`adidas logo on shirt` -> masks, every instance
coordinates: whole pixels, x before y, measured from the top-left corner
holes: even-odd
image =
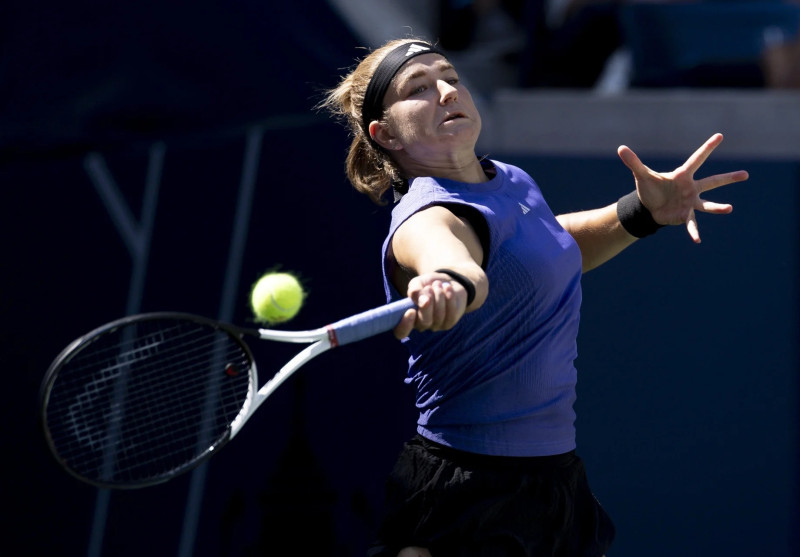
[[[407,57],[422,51],[430,50],[429,48],[421,45],[415,44],[411,44],[405,55]]]
[[[526,215],[530,210],[530,208],[522,203],[520,202],[518,202],[519,207],[520,207],[523,214],[524,215]]]

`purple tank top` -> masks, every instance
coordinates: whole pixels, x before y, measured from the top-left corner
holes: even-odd
[[[440,332],[413,332],[404,342],[410,352],[407,383],[415,386],[419,415],[417,431],[427,439],[462,450],[491,455],[520,456],[540,456],[564,453],[575,448],[574,405],[577,374],[574,365],[581,298],[581,254],[573,238],[559,225],[532,178],[519,168],[491,160],[498,172],[492,180],[475,185],[443,179],[419,178],[412,181],[408,192],[393,209],[390,231],[383,246],[384,282],[389,302],[402,297],[387,278],[387,250],[393,234],[409,216],[431,205],[466,204],[480,212],[489,226],[489,249],[483,264],[489,280],[489,296],[481,308],[464,316],[452,330]]]

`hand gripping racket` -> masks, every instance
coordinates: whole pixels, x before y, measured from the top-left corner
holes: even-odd
[[[113,488],[143,487],[167,481],[209,458],[238,433],[249,418],[280,384],[309,360],[332,348],[361,340],[392,329],[414,303],[408,298],[349,317],[316,330],[292,331],[242,328],[185,313],[147,313],[127,317],[104,325],[73,341],[58,355],[49,368],[42,384],[41,415],[47,443],[60,464],[78,479],[100,487]],[[253,354],[243,340],[246,335],[273,341],[310,344],[287,362],[260,390]]]

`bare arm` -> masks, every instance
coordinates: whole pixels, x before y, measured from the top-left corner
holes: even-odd
[[[479,238],[467,220],[458,217],[444,207],[434,206],[413,215],[399,227],[392,238],[391,253],[396,264],[392,273],[391,280],[398,291],[407,293],[417,304],[417,309],[408,311],[395,331],[395,337],[404,338],[412,329],[423,330],[442,330],[452,328],[464,314],[480,307],[488,294],[488,280],[481,266],[483,251]],[[446,274],[436,271],[444,268],[458,272],[474,284],[476,296],[467,308],[467,291]]]
[[[615,204],[598,209],[566,214],[557,216],[559,223],[573,236],[580,248],[584,273],[597,267],[614,257],[637,240],[633,237],[622,226],[618,218]]]

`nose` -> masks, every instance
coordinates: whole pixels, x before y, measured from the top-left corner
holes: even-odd
[[[457,100],[458,98],[458,90],[451,84],[443,80],[439,80],[437,83],[437,87],[439,91],[440,95],[440,104],[444,105]]]

